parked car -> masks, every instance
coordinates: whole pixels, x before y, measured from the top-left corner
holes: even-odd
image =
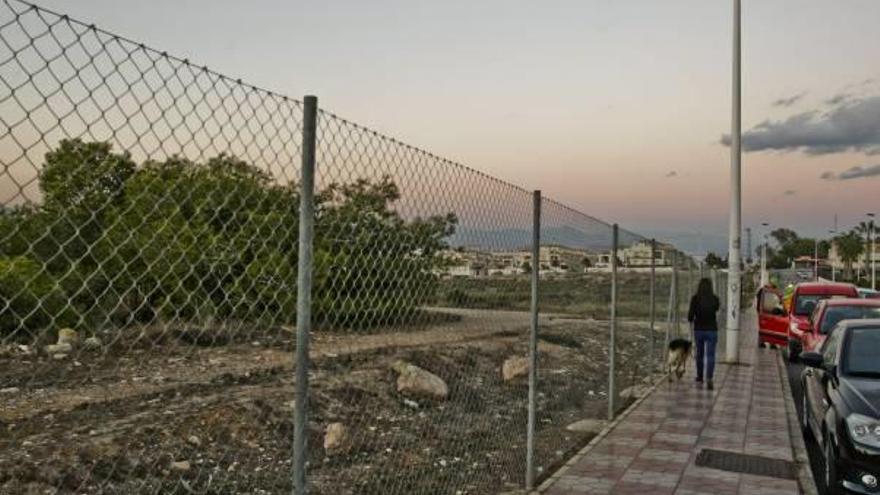
[[[856,286],[852,284],[829,282],[799,283],[794,289],[788,315],[789,319],[787,333],[787,353],[790,361],[795,361],[802,349],[805,336],[810,327],[810,318],[819,302],[823,300],[835,298],[858,298],[858,292]]]
[[[806,366],[801,377],[804,389],[802,426],[806,435],[815,438],[822,450],[825,458],[823,478],[829,494],[849,493],[872,494],[880,492],[880,395],[880,333],[880,319],[867,320],[845,320],[834,327],[818,352],[804,352],[800,358]]]
[[[759,345],[764,343],[773,344],[780,346],[786,346],[788,341],[788,331],[789,319],[788,314],[784,306],[784,297],[782,291],[772,286],[765,286],[760,289],[757,296],[757,306],[759,329]]]
[[[865,299],[880,299],[880,291],[864,288],[858,288],[859,296]]]
[[[801,339],[802,352],[812,352],[820,349],[830,330],[843,320],[880,319],[880,299],[827,299],[819,302],[809,320],[809,324]]]

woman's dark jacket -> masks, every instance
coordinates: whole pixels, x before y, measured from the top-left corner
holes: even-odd
[[[691,300],[688,315],[688,321],[694,324],[694,329],[698,331],[717,331],[718,327],[716,315],[720,308],[720,302],[717,296],[713,295],[709,297],[701,297],[698,295],[694,295]]]

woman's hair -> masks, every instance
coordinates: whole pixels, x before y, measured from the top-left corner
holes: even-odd
[[[703,300],[708,299],[714,296],[711,279],[707,278],[702,278],[699,282],[696,295]]]

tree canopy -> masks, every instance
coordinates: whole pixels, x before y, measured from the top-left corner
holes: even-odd
[[[47,154],[39,179],[44,198],[39,207],[5,209],[0,214],[0,315],[3,334],[33,334],[54,325],[72,325],[94,328],[160,320],[203,321],[221,318],[281,324],[295,321],[299,196],[295,185],[280,185],[266,172],[234,156],[222,154],[199,163],[178,156],[136,165],[127,153],[114,152],[109,143],[65,140]],[[452,213],[424,218],[405,218],[392,207],[401,194],[391,177],[331,184],[316,194],[314,254],[314,316],[321,325],[358,327],[405,320],[434,294],[440,255],[458,220]]]

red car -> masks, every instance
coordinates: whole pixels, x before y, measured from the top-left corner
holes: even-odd
[[[759,345],[764,343],[773,344],[780,346],[787,346],[788,340],[788,332],[789,318],[784,306],[784,300],[782,292],[774,287],[767,286],[760,289],[758,293],[757,306],[759,329]]]
[[[880,319],[880,299],[830,299],[820,301],[810,318],[807,330],[803,332],[802,341],[802,352],[818,352],[829,332],[839,323],[846,320],[875,319]]]
[[[857,299],[859,295],[856,286],[850,284],[838,283],[814,282],[799,284],[795,287],[789,309],[789,317],[787,341],[788,357],[790,361],[795,361],[803,348],[807,334],[811,334],[810,318],[820,301],[831,299],[844,299],[848,298]]]

